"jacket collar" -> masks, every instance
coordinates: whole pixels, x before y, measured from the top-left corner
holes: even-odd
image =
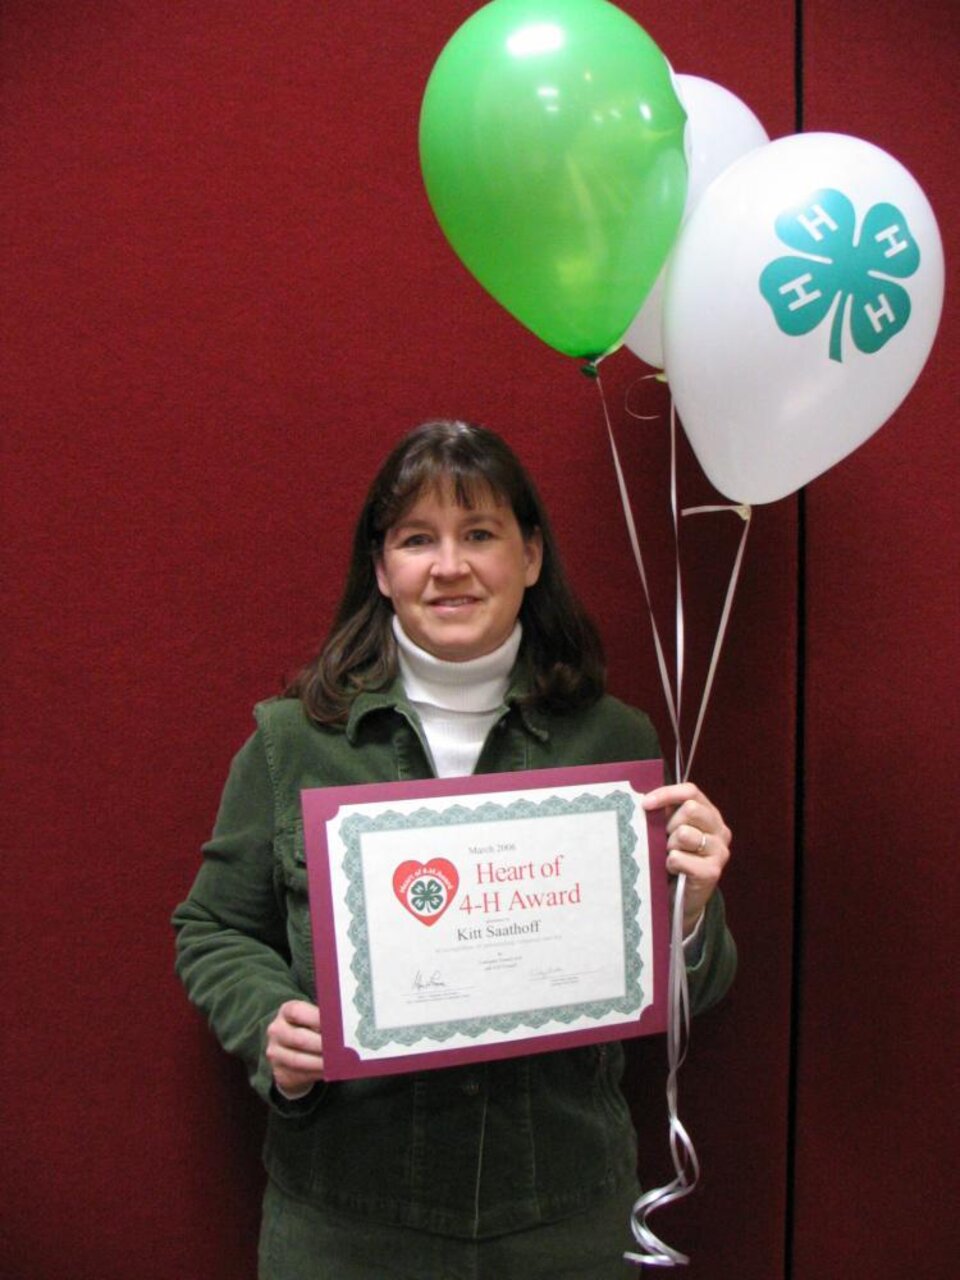
[[[362,692],[353,701],[346,726],[346,736],[351,745],[356,745],[360,725],[367,715],[382,711],[393,711],[417,724],[416,713],[406,695],[401,678],[398,674],[390,684],[379,690]],[[524,664],[520,661],[514,667],[503,703],[502,714],[506,714],[510,709],[516,708],[523,726],[535,737],[544,742],[549,741],[549,730],[543,714],[523,701],[530,689],[530,680]]]

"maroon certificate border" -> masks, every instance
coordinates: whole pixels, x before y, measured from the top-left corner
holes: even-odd
[[[327,834],[327,826],[343,806],[399,800],[446,798],[491,793],[544,790],[609,782],[624,782],[640,794],[663,784],[663,761],[657,759],[571,767],[475,775],[464,777],[306,789],[301,791],[317,996],[323,1033],[325,1078],[335,1080],[393,1074],[524,1055],[663,1032],[666,1027],[666,999],[669,958],[668,876],[665,870],[665,815],[661,809],[646,813],[650,869],[653,975],[653,999],[638,1019],[592,1028],[533,1035],[499,1043],[423,1051],[366,1061],[344,1043]]]

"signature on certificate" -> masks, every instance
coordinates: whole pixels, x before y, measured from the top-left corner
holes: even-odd
[[[447,986],[438,970],[428,976],[424,976],[424,974],[418,969],[413,981],[413,988],[418,991],[434,988],[441,988]]]

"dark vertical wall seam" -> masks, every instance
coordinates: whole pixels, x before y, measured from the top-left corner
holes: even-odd
[[[795,0],[794,10],[795,16],[794,61],[794,85],[795,113],[794,128],[797,133],[804,131],[804,0]]]
[[[794,1274],[796,1169],[802,992],[803,950],[805,771],[805,702],[807,576],[806,553],[806,495],[802,488],[797,495],[796,689],[795,708],[794,857],[788,1097],[787,1109],[785,1209],[784,1230],[784,1278],[791,1280]],[[795,25],[794,48],[794,127],[797,134],[804,131],[804,0],[794,0]]]

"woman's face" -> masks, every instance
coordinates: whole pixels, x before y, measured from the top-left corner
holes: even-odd
[[[537,582],[542,562],[542,542],[539,531],[526,540],[508,503],[498,503],[491,491],[481,490],[473,507],[459,506],[450,486],[426,489],[412,506],[387,532],[381,556],[375,562],[380,592],[390,600],[407,637],[441,660],[464,661],[488,654],[500,646],[512,632],[526,588]]]

